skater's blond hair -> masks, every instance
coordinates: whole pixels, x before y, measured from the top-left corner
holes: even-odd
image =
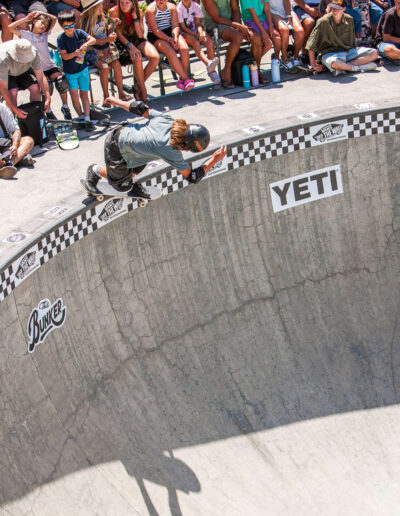
[[[189,145],[185,141],[186,135],[186,131],[188,127],[188,123],[182,119],[177,119],[173,121],[171,131],[170,142],[170,146],[178,150],[190,150]]]

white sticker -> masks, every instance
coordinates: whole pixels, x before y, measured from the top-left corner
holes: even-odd
[[[370,102],[365,102],[367,103],[354,104],[355,107],[359,110],[367,110],[372,109],[376,107],[376,105]]]
[[[106,224],[112,220],[128,212],[128,208],[129,198],[113,198],[106,201],[100,205],[96,207],[96,212],[98,219],[98,228]]]
[[[311,112],[310,113],[306,113],[298,115],[297,116],[299,119],[304,120],[308,120],[316,118],[320,117],[319,116],[318,114]]]
[[[227,156],[224,156],[224,158],[216,164],[213,168],[209,170],[205,177],[208,178],[213,177],[219,174],[226,172],[228,169]],[[196,166],[200,166],[200,163],[199,165]]]
[[[16,232],[9,235],[4,239],[3,238],[3,242],[13,244],[19,244],[27,239],[30,235],[31,234],[19,233]]]
[[[16,267],[15,277],[17,278],[17,284],[28,277],[31,274],[38,268],[40,267],[39,257],[39,253],[37,245],[36,245],[28,252],[22,257],[18,263],[18,267],[13,265],[14,271]]]
[[[254,134],[265,130],[266,129],[260,126],[250,126],[252,127],[241,129],[245,132],[249,134]]]
[[[348,133],[347,120],[346,119],[333,122],[329,122],[325,124],[321,124],[310,127],[311,145],[316,146],[329,143],[336,141],[347,139]]]
[[[162,162],[160,161],[152,161],[148,163],[146,169],[148,170],[152,170],[161,166],[162,164]]]
[[[51,208],[43,213],[44,215],[48,215],[52,217],[58,218],[65,214],[66,213],[71,210],[71,208],[60,206],[55,206]]]
[[[62,327],[66,319],[66,313],[67,311],[62,298],[58,298],[52,305],[48,299],[43,299],[32,311],[29,318],[27,328],[28,340],[28,352],[33,353],[37,345],[42,344],[47,337],[54,329]]]
[[[339,164],[299,175],[270,184],[270,193],[274,213],[299,205],[311,202],[320,199],[343,193],[343,189],[340,168]]]

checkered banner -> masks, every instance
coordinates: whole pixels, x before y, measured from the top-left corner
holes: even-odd
[[[250,136],[246,142],[228,146],[228,154],[221,169],[216,172],[221,173],[284,154],[323,144],[345,139],[400,131],[400,111],[387,111],[354,115],[349,118],[315,122],[285,131],[267,135],[257,134]],[[111,198],[85,211],[63,223],[26,250],[24,254],[5,267],[0,273],[0,303],[25,279],[50,259],[77,241],[118,217],[138,208],[138,202],[131,199]],[[185,187],[189,184],[178,171],[169,167],[144,182],[145,186],[155,186],[161,189],[164,196]]]

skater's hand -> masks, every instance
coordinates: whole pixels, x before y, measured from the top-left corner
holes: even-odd
[[[216,164],[217,163],[223,159],[227,154],[227,147],[223,145],[218,150],[213,153],[213,161],[214,159]]]
[[[80,0],[63,0],[65,3],[77,9],[80,7]]]
[[[107,38],[109,42],[114,42],[117,38],[117,34],[114,32],[113,32],[109,34],[108,38]]]
[[[15,156],[17,153],[17,149],[18,149],[17,145],[13,144],[15,145],[11,145],[9,149],[11,152],[11,156]]]
[[[27,21],[32,21],[37,15],[42,14],[44,14],[37,11],[33,11],[29,13],[28,14],[26,17]]]
[[[117,103],[117,99],[114,97],[111,96],[104,99],[104,104],[111,105],[109,106],[114,106],[118,105]]]
[[[198,35],[198,39],[201,44],[206,44],[206,35],[203,30],[202,32],[201,30],[201,33],[199,30]]]
[[[276,38],[280,38],[280,34],[278,30],[273,27],[270,27],[269,32],[269,33],[271,40],[275,39]]]
[[[14,114],[19,118],[24,119],[28,116],[28,113],[17,107],[16,106],[13,110]]]
[[[314,19],[318,19],[318,18],[322,17],[322,13],[320,11],[318,7],[314,8],[310,8],[311,11],[310,14]]]
[[[86,52],[88,47],[89,46],[85,43],[80,47],[79,51],[80,49],[80,53]]]
[[[316,64],[311,64],[312,68],[317,72],[322,72],[323,70],[323,66],[321,64],[315,63]]]
[[[49,98],[45,100],[44,105],[44,113],[47,113],[48,112],[50,108],[50,104],[51,102],[50,98]]]

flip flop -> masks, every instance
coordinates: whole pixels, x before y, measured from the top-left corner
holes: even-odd
[[[231,89],[235,88],[235,84],[231,81],[230,82],[225,80],[221,77],[221,84],[223,88],[227,89]]]

